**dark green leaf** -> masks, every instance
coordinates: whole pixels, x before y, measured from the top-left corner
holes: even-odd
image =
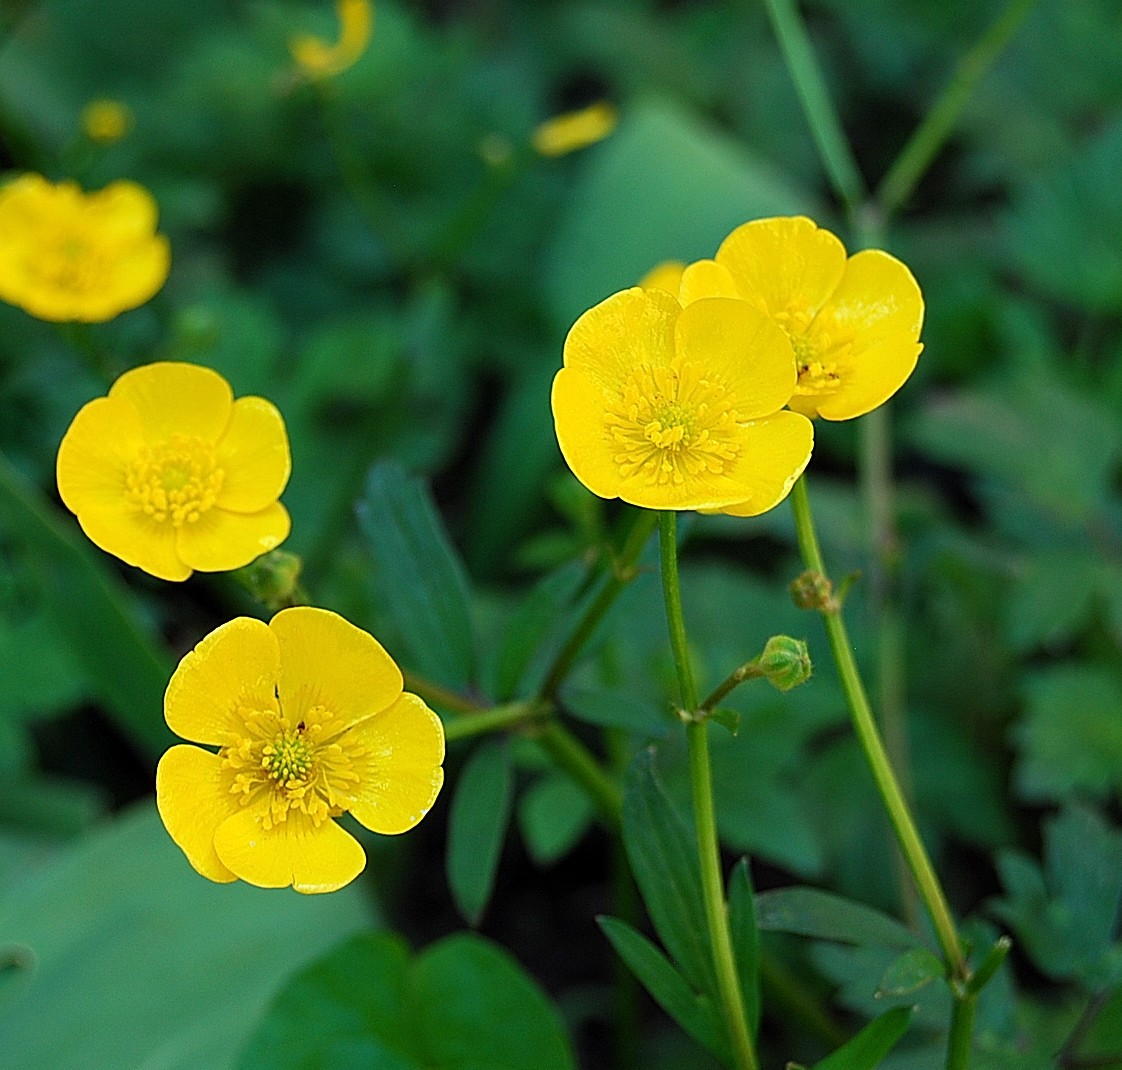
[[[756,914],[760,930],[784,932],[847,944],[909,949],[919,945],[917,938],[898,921],[872,908],[827,892],[807,887],[792,887],[761,893],[755,897]]]
[[[589,688],[565,687],[562,692],[562,699],[566,709],[579,719],[599,727],[620,728],[644,737],[664,737],[674,722],[669,715],[662,715],[650,705],[637,699],[628,692]]]
[[[528,852],[539,865],[548,866],[562,857],[581,839],[593,820],[594,809],[588,795],[568,777],[557,774],[547,774],[539,779],[521,795],[519,802],[519,814],[522,831]]]
[[[468,588],[463,568],[423,484],[393,464],[379,464],[369,471],[365,496],[357,507],[360,524],[375,571],[375,581],[385,604],[390,607],[404,647],[399,656],[406,666],[447,686],[461,689],[469,683],[473,665],[473,636],[468,604]]]
[[[942,960],[927,948],[912,948],[901,955],[891,964],[882,977],[877,989],[876,996],[884,998],[893,998],[910,995],[934,980],[945,976],[946,968]]]
[[[747,1017],[754,1036],[758,1032],[761,1006],[760,993],[760,963],[759,932],[756,918],[754,900],[755,896],[747,859],[741,859],[734,868],[729,881],[728,902],[730,934]]]
[[[502,846],[509,822],[513,795],[513,773],[508,745],[503,741],[491,741],[478,746],[460,774],[450,810],[447,853],[447,869],[450,888],[459,910],[470,923],[478,924],[492,892]]]
[[[902,1007],[892,1009],[871,1022],[847,1043],[813,1066],[810,1070],[873,1070],[895,1045],[907,1030],[912,1014],[911,1008]]]
[[[719,725],[729,732],[731,735],[736,736],[739,731],[741,716],[738,711],[727,708],[719,707],[711,711],[710,718],[713,722]]]
[[[727,1058],[727,1042],[724,1036],[724,1026],[714,1006],[709,999],[694,992],[688,983],[652,942],[621,920],[609,917],[599,917],[598,923],[616,951],[658,1004],[691,1037],[719,1058]]]

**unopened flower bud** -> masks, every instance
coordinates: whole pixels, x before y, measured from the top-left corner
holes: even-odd
[[[281,550],[273,550],[234,573],[236,579],[256,600],[271,609],[291,606],[299,601],[299,578],[302,568],[302,559],[297,555]]]
[[[812,674],[812,667],[806,642],[782,635],[769,639],[762,653],[756,661],[757,670],[772,686],[781,691],[788,691],[806,682]]]
[[[800,609],[811,610],[822,612],[832,612],[838,607],[834,597],[832,581],[820,572],[815,570],[806,570],[791,582],[789,587],[794,604]]]

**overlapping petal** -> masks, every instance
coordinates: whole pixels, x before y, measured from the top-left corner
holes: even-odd
[[[207,442],[217,442],[231,420],[233,404],[232,389],[222,376],[206,367],[181,362],[156,362],[135,368],[122,374],[110,388],[109,397],[128,402],[136,410],[148,441],[157,442],[175,435],[197,437]]]
[[[742,482],[750,489],[750,496],[740,502],[721,508],[720,512],[737,516],[754,516],[770,510],[784,500],[809,462],[813,447],[813,427],[807,417],[791,412],[781,412],[754,422],[744,429],[744,453],[747,463]]]
[[[277,500],[287,483],[291,469],[290,451],[283,418],[274,405],[262,398],[249,396],[237,399],[233,404],[232,416],[218,444],[217,457],[219,466],[225,471],[225,478],[216,504],[221,508],[244,513],[258,512]]]
[[[240,513],[214,507],[198,520],[177,528],[175,542],[177,554],[188,568],[203,571],[226,571],[242,567],[280,545],[288,536],[291,526],[289,514],[283,505],[275,503],[256,513]]]
[[[223,771],[221,757],[193,746],[177,745],[169,749],[160,760],[156,776],[157,805],[161,818],[173,841],[178,845],[197,872],[215,882],[228,883],[238,878],[220,859],[214,845],[215,835],[220,826],[240,810],[239,798],[231,793]]]
[[[56,462],[56,477],[60,497],[69,510],[78,515],[88,509],[115,510],[119,504],[125,472],[133,457],[146,443],[142,422],[134,407],[118,398],[97,398],[86,404],[75,417],[60,444]]]
[[[174,529],[153,521],[142,512],[114,507],[90,505],[77,514],[79,524],[85,534],[95,545],[132,566],[139,568],[157,578],[173,582],[185,581],[192,573],[191,567],[185,564],[178,554]]]

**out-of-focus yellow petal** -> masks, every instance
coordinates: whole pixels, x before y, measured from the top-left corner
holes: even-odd
[[[178,555],[189,567],[208,572],[232,570],[243,566],[280,545],[288,536],[291,526],[289,514],[282,504],[275,502],[262,510],[252,513],[231,512],[219,507],[212,508],[195,522],[187,523],[176,529],[175,544]]]
[[[845,270],[846,254],[843,245],[835,236],[804,217],[780,217],[753,221],[736,228],[721,245],[715,259],[728,270],[742,296],[773,316],[793,317],[796,328],[801,329],[833,293]]]
[[[584,108],[559,115],[540,124],[533,132],[531,142],[534,148],[540,155],[551,157],[565,155],[599,142],[611,134],[618,122],[618,111],[613,105],[605,101],[601,101]]]
[[[153,234],[158,218],[158,205],[151,193],[141,185],[127,180],[121,180],[109,184],[102,190],[86,195],[86,212],[103,237],[120,240],[141,238]]]
[[[233,401],[231,388],[222,376],[208,368],[192,364],[173,362],[157,362],[133,369],[120,376],[109,390],[109,397],[130,403],[136,410],[149,440],[155,442],[163,441],[174,435],[193,436],[207,442],[216,442],[224,432],[231,418]]]
[[[923,347],[908,332],[897,336],[886,336],[872,346],[853,353],[845,368],[842,388],[830,395],[792,397],[792,409],[831,420],[847,420],[863,415],[882,404],[895,394],[911,375]]]
[[[291,469],[290,449],[283,418],[274,405],[261,397],[242,397],[234,402],[232,417],[217,447],[217,462],[224,472],[224,481],[216,503],[223,509],[247,513],[258,512],[277,500],[287,483]]]
[[[402,694],[403,682],[401,671],[376,639],[331,611],[309,607],[295,607],[279,612],[269,623],[280,644],[281,660],[279,695],[286,717],[291,721],[299,720],[310,707],[320,705],[330,710],[338,720],[331,722],[335,731],[339,731],[373,714],[388,708]]]
[[[674,354],[674,326],[681,309],[674,297],[660,290],[646,290],[636,287],[612,295],[583,314],[569,331],[564,348],[564,365],[579,370],[594,382],[608,389],[615,389],[636,365],[665,366],[672,361]]]
[[[813,426],[805,416],[791,412],[782,412],[757,421],[745,428],[743,463],[744,483],[750,488],[751,496],[746,500],[721,508],[719,512],[739,516],[755,516],[774,508],[787,496],[809,461],[813,446]]]
[[[195,870],[212,881],[226,883],[237,879],[235,874],[222,863],[214,847],[215,834],[220,825],[239,811],[239,803],[222,774],[222,760],[216,755],[193,746],[177,745],[169,749],[160,760],[156,775],[157,808],[170,837],[180,847]]]
[[[581,371],[573,368],[562,368],[555,377],[552,387],[551,402],[558,442],[566,462],[582,484],[595,494],[608,499],[618,497],[620,482],[619,466],[615,463],[611,440],[605,425],[605,393]]]
[[[214,835],[215,849],[222,863],[239,878],[259,887],[276,888],[292,886],[296,891],[308,894],[331,892],[345,886],[362,872],[366,859],[362,848],[352,836],[331,820],[325,820],[317,827],[307,815],[296,809],[290,810],[286,819],[266,830],[262,825],[263,807],[251,804],[225,820]]]
[[[686,266],[683,261],[668,260],[658,264],[647,273],[638,283],[640,288],[660,290],[672,296],[677,297],[683,273]]]
[[[706,259],[692,263],[684,269],[677,297],[683,307],[697,300],[714,297],[738,298],[741,296],[733,279],[727,268],[713,260]]]
[[[277,710],[275,691],[280,666],[280,647],[272,630],[262,621],[240,616],[214,630],[183,658],[170,680],[165,694],[164,713],[168,725],[177,735],[197,743],[226,745],[244,729],[244,714],[238,710]]]
[[[333,44],[313,35],[296,35],[289,43],[290,52],[306,78],[316,79],[336,76],[351,67],[364,53],[372,37],[374,22],[374,10],[370,0],[336,0],[336,11],[340,25],[339,40]]]
[[[143,429],[137,412],[130,404],[114,398],[98,398],[88,403],[78,412],[62,440],[56,462],[56,477],[60,497],[70,511],[78,515],[87,509],[123,509],[123,488],[126,470],[136,452],[144,446]]]
[[[175,528],[154,522],[142,512],[120,507],[84,507],[78,515],[79,523],[88,538],[101,549],[160,579],[177,582],[187,579],[193,570],[181,560],[176,549]]]
[[[347,742],[358,742],[367,750],[363,774],[352,790],[349,800],[340,802],[366,827],[381,834],[400,834],[414,827],[431,808],[443,784],[444,732],[440,719],[419,697],[410,693],[403,693],[391,707],[353,726],[346,734]]]
[[[155,235],[142,243],[134,242],[122,247],[104,268],[104,288],[91,290],[75,301],[67,318],[80,322],[103,322],[114,317],[123,310],[137,307],[145,303],[158,292],[166,280],[170,269],[171,254],[169,241],[163,235]]]
[[[789,339],[770,318],[743,300],[719,297],[703,299],[686,307],[677,321],[677,352],[682,361],[695,361],[729,388],[739,420],[746,421],[775,413],[785,405],[793,392],[797,377],[794,355]]]
[[[131,128],[133,119],[130,109],[120,101],[109,99],[96,99],[91,101],[83,108],[80,120],[82,129],[87,138],[98,144],[111,144],[123,138]]]

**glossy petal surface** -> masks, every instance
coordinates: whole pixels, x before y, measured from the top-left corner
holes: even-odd
[[[208,368],[192,364],[172,362],[157,362],[136,368],[121,375],[110,388],[109,397],[130,403],[134,408],[150,441],[162,441],[176,435],[197,437],[207,442],[216,442],[226,429],[232,414],[233,396],[229,385],[222,376]]]
[[[222,824],[241,809],[238,798],[231,793],[222,772],[222,761],[218,756],[194,746],[178,745],[169,749],[160,760],[156,776],[157,805],[161,818],[171,837],[184,853],[192,866],[202,875],[213,881],[227,883],[238,878],[220,859],[214,847],[215,833]]]
[[[291,524],[287,510],[277,501],[257,513],[230,512],[222,508],[213,508],[196,522],[184,525],[177,530],[175,546],[179,557],[190,568],[211,572],[240,568],[280,545],[288,536]]]
[[[234,402],[232,416],[218,444],[217,459],[226,476],[216,504],[223,509],[246,513],[259,512],[277,500],[287,484],[291,469],[290,449],[284,422],[278,409],[265,399],[257,397],[243,397]]]

